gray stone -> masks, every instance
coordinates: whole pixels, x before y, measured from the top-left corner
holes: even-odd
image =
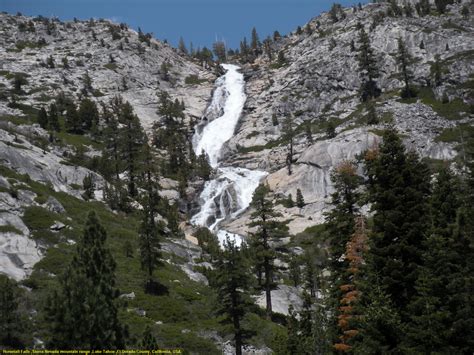
[[[52,196],[49,196],[47,200],[45,205],[48,210],[55,213],[61,214],[66,212],[66,211],[62,205],[57,199]]]

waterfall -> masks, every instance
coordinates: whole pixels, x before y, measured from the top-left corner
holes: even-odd
[[[247,209],[251,202],[253,194],[262,179],[267,175],[266,172],[236,167],[222,167],[220,160],[223,146],[233,136],[246,100],[244,89],[245,84],[243,76],[239,71],[239,66],[223,64],[226,73],[216,81],[216,88],[211,103],[206,112],[206,117],[217,117],[212,120],[200,131],[196,133],[193,139],[194,149],[198,155],[204,151],[209,157],[211,166],[217,169],[216,177],[212,180],[207,182],[200,196],[201,210],[190,219],[193,224],[207,227],[217,234],[221,245],[227,236],[234,240],[238,246],[242,241],[242,236],[218,228],[222,221],[235,218]]]

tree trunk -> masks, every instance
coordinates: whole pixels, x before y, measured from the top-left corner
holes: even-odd
[[[271,290],[272,277],[271,274],[271,267],[268,259],[266,257],[265,262],[265,283],[266,303],[266,315],[268,320],[271,320],[272,314]]]

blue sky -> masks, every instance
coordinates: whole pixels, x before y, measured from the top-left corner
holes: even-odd
[[[145,32],[151,32],[159,39],[166,39],[175,46],[182,35],[187,45],[192,41],[195,47],[210,46],[216,38],[223,39],[233,48],[238,47],[240,41],[245,35],[249,39],[251,29],[255,26],[261,39],[277,30],[282,34],[292,31],[299,25],[304,25],[308,20],[329,9],[334,1],[322,0],[0,0],[0,11],[11,13],[21,12],[26,15],[56,16],[63,20],[71,20],[74,16],[80,19],[97,18],[105,18],[120,22],[124,22],[136,29],[140,27]],[[359,2],[354,0],[337,0],[344,5],[355,4]]]

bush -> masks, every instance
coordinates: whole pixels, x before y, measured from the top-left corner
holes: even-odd
[[[199,85],[204,82],[206,82],[206,80],[204,79],[199,79],[198,75],[192,74],[185,78],[185,84],[190,85]]]

